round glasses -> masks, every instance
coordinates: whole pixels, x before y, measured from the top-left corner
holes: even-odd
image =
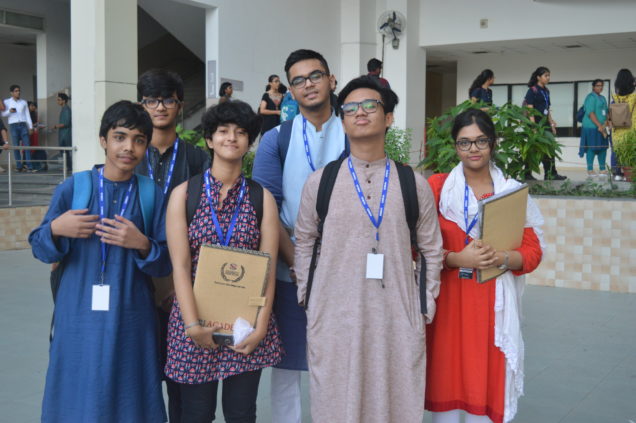
[[[358,110],[361,106],[364,112],[368,114],[374,113],[377,111],[378,105],[384,105],[380,100],[372,99],[367,99],[360,102],[352,102],[346,103],[341,106],[342,113],[346,116],[353,116]]]
[[[171,97],[167,98],[161,99],[152,98],[142,99],[141,104],[151,109],[156,109],[161,103],[167,109],[173,109],[177,107],[181,102],[177,99]]]
[[[486,137],[481,137],[474,140],[466,139],[467,138],[458,139],[455,144],[460,151],[469,151],[474,143],[479,150],[484,150],[490,147],[491,139]]]
[[[294,78],[290,81],[291,86],[295,88],[300,88],[305,86],[308,79],[312,84],[316,84],[320,82],[323,77],[327,75],[325,72],[318,70],[312,72],[306,77],[302,76],[298,76]]]

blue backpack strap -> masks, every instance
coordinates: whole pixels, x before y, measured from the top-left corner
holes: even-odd
[[[287,154],[291,137],[292,128],[293,124],[293,119],[284,122],[280,125],[277,139],[279,155],[281,163],[284,166],[285,159]]]
[[[142,214],[144,225],[144,233],[147,233],[152,226],[154,214],[155,198],[155,184],[153,180],[148,177],[141,175],[136,175],[138,184],[139,197]]]
[[[71,208],[73,210],[84,209],[88,207],[92,193],[92,174],[90,170],[83,171],[73,174],[73,196]]]

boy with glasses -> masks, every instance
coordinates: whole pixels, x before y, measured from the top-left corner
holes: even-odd
[[[426,361],[425,352],[425,326],[434,316],[442,259],[442,242],[433,193],[423,177],[415,172],[414,184],[419,213],[412,234],[406,218],[401,179],[397,165],[385,153],[385,135],[393,120],[393,111],[398,101],[397,95],[367,75],[350,81],[339,94],[344,128],[350,141],[352,155],[312,174],[304,186],[295,230],[296,238],[295,262],[298,282],[298,301],[306,305],[308,311],[307,344],[310,381],[311,416],[315,422],[421,422],[423,417]],[[327,217],[319,224],[317,199],[324,171],[335,176]],[[414,273],[411,234],[426,262],[424,280],[418,274],[423,265],[418,258],[418,271]],[[322,227],[320,254],[311,286],[309,282],[314,246]],[[330,172],[335,164],[337,172]]]
[[[137,87],[138,99],[150,116],[153,126],[152,137],[145,155],[135,170],[136,173],[147,176],[154,180],[164,194],[164,210],[167,205],[169,196],[174,187],[209,168],[210,158],[207,152],[178,138],[176,130],[178,116],[183,106],[184,91],[182,79],[176,73],[160,69],[154,69],[146,72],[140,76]],[[174,294],[172,275],[166,277],[153,279],[155,286],[155,299],[159,316],[162,366],[165,362],[167,347],[166,343],[168,321]],[[169,401],[168,410],[170,421],[179,421],[181,406],[178,384],[165,377]]]
[[[279,207],[280,223],[279,259],[277,266],[277,283],[274,310],[280,329],[285,355],[282,362],[273,369],[271,382],[272,420],[278,423],[301,423],[300,371],[307,370],[306,351],[306,317],[304,309],[298,305],[294,269],[294,245],[295,239],[293,231],[300,203],[300,198],[304,182],[311,173],[341,156],[345,150],[346,140],[340,119],[336,117],[330,103],[330,96],[333,79],[326,61],[320,53],[310,50],[298,50],[290,53],[285,65],[285,71],[292,92],[299,105],[300,112],[296,117],[265,133],[259,144],[254,163],[253,177],[273,194]]]

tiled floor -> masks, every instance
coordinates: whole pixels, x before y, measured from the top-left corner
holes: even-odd
[[[528,286],[524,298],[524,334],[526,346],[526,394],[520,401],[516,423],[636,423],[636,295]],[[48,267],[35,261],[28,250],[0,252],[0,382],[0,421],[23,423],[39,421],[40,406],[47,363],[49,325],[52,307],[48,279]],[[265,371],[262,379],[258,405],[259,422],[270,422],[269,391],[269,371]],[[308,403],[306,374],[303,379],[304,405]],[[423,422],[431,422],[428,414]],[[306,411],[304,421],[310,421]]]

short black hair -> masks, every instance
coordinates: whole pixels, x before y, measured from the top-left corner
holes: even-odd
[[[383,62],[376,58],[373,58],[369,60],[367,64],[367,68],[368,72],[372,72],[382,68],[383,64]]]
[[[36,102],[32,101],[27,101],[27,105],[29,106],[33,105],[37,108],[38,107]]]
[[[496,132],[494,124],[492,120],[488,114],[480,109],[472,108],[461,113],[456,116],[452,127],[451,134],[454,141],[456,141],[458,134],[462,128],[475,124],[476,124],[485,136],[489,138],[490,142],[489,142],[491,153],[494,151],[496,140]]]
[[[355,90],[365,88],[371,89],[377,91],[381,96],[385,114],[393,112],[395,107],[399,101],[397,94],[389,88],[381,86],[376,79],[367,75],[363,75],[352,80],[348,83],[345,86],[340,92],[338,96],[338,109],[342,106],[345,100],[350,93]],[[341,118],[344,119],[344,114],[340,114]]]
[[[69,97],[66,93],[61,92],[57,94],[57,97],[64,101],[64,102],[68,102],[70,98]]]
[[[120,127],[124,127],[130,129],[137,129],[146,136],[149,144],[152,137],[153,129],[152,121],[149,115],[141,105],[125,100],[121,100],[109,106],[102,116],[99,133],[99,137],[107,138],[108,131]]]
[[[210,139],[220,125],[228,124],[232,123],[246,130],[248,134],[248,142],[251,147],[261,130],[261,117],[255,113],[249,104],[239,100],[223,102],[209,108],[202,117],[201,123],[203,131],[203,135],[205,139]],[[214,152],[210,151],[211,155]]]
[[[604,81],[602,79],[598,78],[594,80],[593,79],[592,86],[593,88],[596,84],[600,83],[603,83],[604,85]]]
[[[221,84],[219,91],[219,97],[221,97],[225,96],[225,91],[228,87],[232,87],[232,85],[231,83],[226,81]]]
[[[18,85],[14,85],[16,84],[12,85],[11,85],[9,89],[10,92],[13,92],[16,88],[20,89],[21,87]]]
[[[289,69],[296,63],[301,61],[314,59],[319,61],[324,68],[327,75],[330,75],[330,71],[327,62],[323,56],[319,53],[315,51],[306,49],[301,49],[291,52],[285,63],[284,69],[289,82]]]
[[[183,101],[184,97],[184,90],[182,78],[177,73],[163,69],[152,69],[143,73],[139,78],[137,86],[138,101],[141,101],[144,96],[158,98],[158,97],[165,98],[171,97],[173,93],[176,93],[178,100]]]

